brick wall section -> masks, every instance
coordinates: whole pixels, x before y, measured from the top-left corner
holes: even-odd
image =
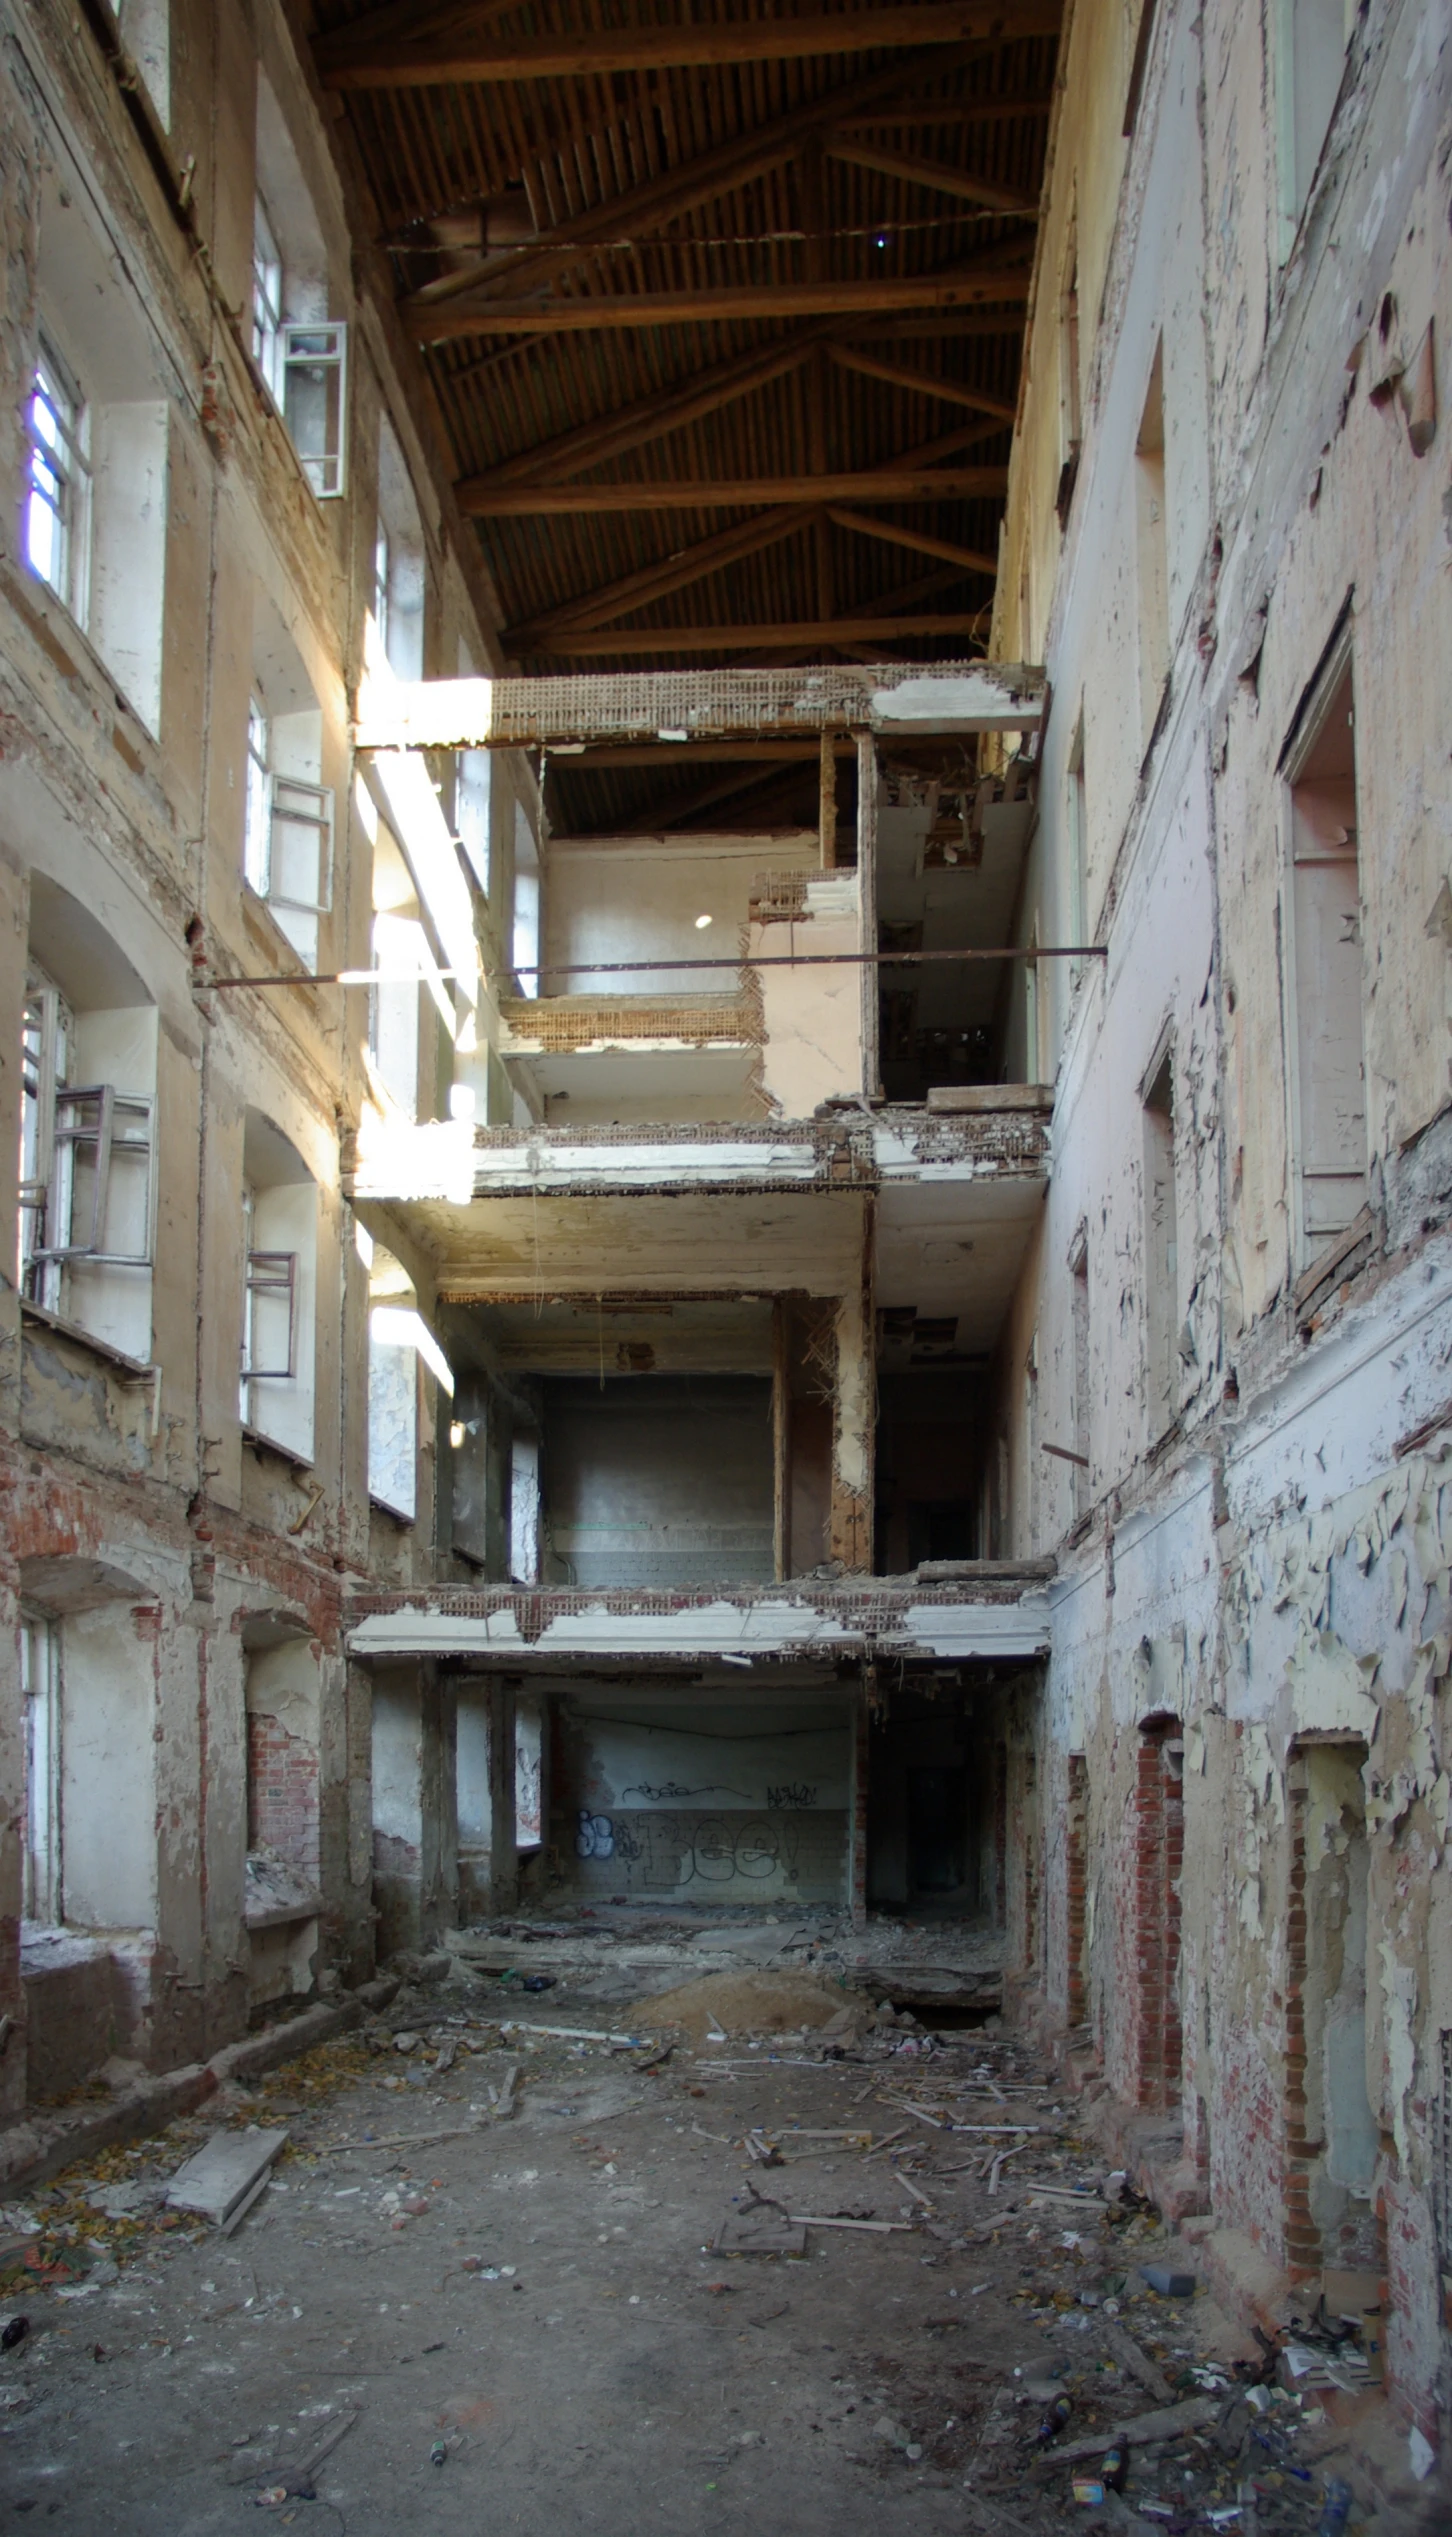
[[[1284,2120],[1284,2258],[1288,2268],[1297,2273],[1313,2273],[1322,2263],[1321,2237],[1311,2211],[1309,2195],[1311,2171],[1324,2145],[1307,2134],[1306,2055],[1304,1996],[1308,1962],[1305,1835],[1306,1801],[1303,1789],[1290,1792],[1288,1906],[1286,1932],[1287,1978],[1285,1995]]]
[[[1141,1733],[1136,1759],[1133,1876],[1135,2006],[1132,2045],[1133,2099],[1142,2107],[1162,2107],[1179,2101],[1182,2041],[1178,2001],[1180,1942],[1180,1881],[1183,1859],[1183,1797],[1178,1740],[1164,1727]]]
[[[276,1717],[262,1711],[248,1714],[248,1848],[267,1847],[304,1875],[315,1880],[319,1872],[319,1809],[318,1758],[315,1748],[289,1732]]]
[[[1085,1959],[1087,1872],[1088,1765],[1084,1754],[1071,1753],[1067,1759],[1068,1779],[1066,1823],[1066,1973],[1065,1988],[1066,2020],[1071,2029],[1086,2023],[1088,2012]]]

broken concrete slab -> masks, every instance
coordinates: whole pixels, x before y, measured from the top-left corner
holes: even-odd
[[[198,2212],[223,2227],[255,2191],[289,2139],[286,2129],[263,2131],[251,2125],[242,2132],[218,2132],[174,2175],[166,2197],[170,2208]]]
[[[725,2254],[801,2257],[806,2253],[806,2228],[771,2209],[727,2214],[712,2241],[712,2251]]]

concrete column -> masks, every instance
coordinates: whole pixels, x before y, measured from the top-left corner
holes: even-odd
[[[457,1925],[458,1847],[456,1784],[456,1703],[454,1687],[429,1659],[415,1667],[379,1667],[374,1684],[373,1790],[374,1882],[380,1954],[432,1944],[443,1928]]]
[[[518,1899],[518,1864],[516,1844],[516,1750],[515,1727],[517,1686],[514,1678],[496,1677],[489,1682],[487,1697],[489,1728],[488,1771],[489,1824],[489,1909],[495,1917],[515,1909]]]
[[[829,1555],[853,1572],[871,1572],[873,1560],[873,1504],[875,1424],[875,1332],[872,1285],[873,1208],[870,1200],[863,1202],[862,1276],[836,1304],[836,1375],[834,1399]]]
[[[865,1928],[867,1916],[867,1833],[870,1755],[870,1718],[865,1687],[854,1693],[849,1716],[850,1756],[847,1883],[846,1902],[854,1929]]]

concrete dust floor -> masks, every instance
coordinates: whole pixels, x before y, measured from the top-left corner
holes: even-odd
[[[538,2032],[503,2039],[462,1970],[446,1983],[402,1992],[385,2017],[147,2141],[111,2151],[5,2210],[28,2252],[4,2277],[0,2311],[29,2328],[0,2358],[0,2512],[104,2537],[227,2537],[278,2525],[311,2537],[397,2537],[401,2530],[668,2530],[678,2537],[889,2529],[907,2537],[1078,2526],[1314,2529],[1338,2436],[1319,2403],[1278,2394],[1216,2446],[1234,2356],[1249,2348],[1206,2301],[1157,2300],[1136,2270],[1167,2250],[1154,2216],[1085,2199],[1104,2176],[1039,2064],[1007,2036],[881,2028],[839,2046],[805,2035],[674,2052],[651,2072],[650,2053]],[[260,2201],[231,2238],[159,2205],[166,2179],[219,2124],[286,2124],[292,2139]],[[1095,2510],[1070,2503],[1071,2467],[1041,2461],[1035,2433],[1058,2388],[1071,2407],[1061,2440],[1099,2436],[1156,2403],[1146,2384],[1162,2376],[1173,2404],[1199,2403],[1198,2429],[1135,2452],[1128,2496]],[[802,2260],[711,2253],[717,2228],[756,2195],[797,2214],[890,2221],[891,2232],[809,2226]],[[1019,2139],[990,2199],[985,2166]]]

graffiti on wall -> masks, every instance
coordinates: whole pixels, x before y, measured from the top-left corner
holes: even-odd
[[[777,1880],[791,1884],[800,1881],[802,1826],[783,1810],[765,1814],[638,1813],[618,1817],[580,1808],[576,1819],[575,1854],[582,1860],[616,1860],[624,1866],[626,1884],[643,1889],[675,1890],[684,1885],[720,1886],[740,1882],[757,1885]],[[771,1792],[772,1808],[803,1803],[794,1792]]]

